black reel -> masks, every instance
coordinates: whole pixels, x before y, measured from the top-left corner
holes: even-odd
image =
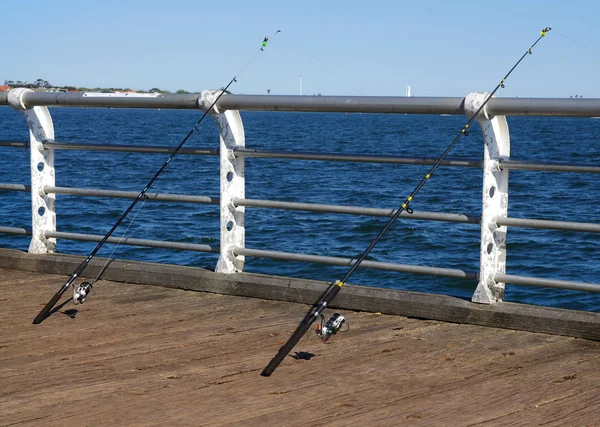
[[[331,336],[336,334],[340,330],[342,326],[345,322],[345,318],[341,314],[337,313],[333,313],[333,314],[325,323],[325,317],[321,313],[321,323],[317,326],[316,333],[323,342],[326,342]]]
[[[73,303],[77,305],[78,304],[83,304],[91,291],[93,286],[93,284],[88,282],[83,282],[76,288],[74,288],[73,299]]]

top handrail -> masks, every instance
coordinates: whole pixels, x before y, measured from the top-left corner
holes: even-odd
[[[312,96],[290,95],[246,95],[224,94],[216,105],[221,109],[236,110],[319,112],[339,112],[427,114],[441,114],[464,115],[464,97],[415,97],[393,96]],[[68,93],[43,92],[28,92],[23,95],[23,102],[27,107],[38,106],[62,106],[116,108],[156,108],[179,109],[198,109],[199,94],[125,94],[78,92]],[[492,98],[486,106],[486,111],[491,115],[519,116],[549,116],[600,117],[600,99],[564,98]],[[8,92],[0,92],[0,105],[8,105]]]

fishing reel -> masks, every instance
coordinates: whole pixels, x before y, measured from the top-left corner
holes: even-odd
[[[320,339],[325,343],[331,336],[336,334],[342,327],[345,322],[345,318],[341,314],[337,313],[333,313],[333,314],[326,322],[323,314],[320,315],[321,321],[317,328],[315,332]],[[347,331],[349,328],[348,326],[343,332]]]
[[[76,305],[84,303],[87,297],[91,291],[93,284],[88,282],[82,282],[77,288],[73,287],[73,303]]]

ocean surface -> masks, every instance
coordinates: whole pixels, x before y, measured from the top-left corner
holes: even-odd
[[[242,112],[247,148],[436,157],[441,154],[467,121],[462,116],[310,113]],[[398,208],[430,167],[250,158],[246,160],[246,198],[386,208]],[[248,248],[342,257],[358,257],[386,223],[386,218],[301,212],[247,207],[246,212],[246,244]],[[166,110],[51,108],[57,142],[74,142],[177,146],[199,118],[201,112]],[[510,227],[507,238],[507,274],[511,274],[600,283],[600,236],[596,233],[578,233]],[[399,219],[368,257],[372,260],[462,269],[473,272],[479,270],[479,225]],[[600,177],[596,174],[514,171],[510,171],[509,216],[514,217],[600,223]],[[513,160],[600,164],[600,118],[509,117]],[[168,157],[163,154],[114,153],[85,151],[56,150],[56,186],[140,191]],[[146,201],[131,225],[127,236],[215,245],[219,242],[219,219],[218,206]],[[411,205],[415,210],[480,215],[482,171],[471,168],[441,167],[419,193]],[[57,231],[105,235],[132,200],[57,195]],[[219,197],[219,162],[216,156],[178,155],[150,191]],[[472,281],[359,269],[348,282],[356,284],[470,297],[477,284]],[[600,311],[600,294],[521,286],[507,284],[505,300],[557,307]],[[251,272],[290,276],[328,281],[340,279],[348,269],[315,264],[247,258],[245,270]],[[113,257],[214,268],[218,255],[119,245]],[[0,226],[31,228],[30,197],[28,193],[0,191]],[[0,146],[0,183],[29,184],[29,151]],[[28,130],[21,114],[8,107],[0,107],[0,140],[28,140]],[[475,128],[455,148],[449,157],[483,158],[482,134]],[[185,146],[218,149],[218,134],[214,122],[208,117]],[[57,252],[88,255],[97,243],[58,240]],[[0,233],[0,247],[27,250],[29,238]],[[108,257],[116,246],[107,243],[97,256]],[[114,235],[119,237],[129,224],[128,219]]]

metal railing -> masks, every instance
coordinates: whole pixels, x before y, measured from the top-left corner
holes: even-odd
[[[354,259],[265,250],[245,247],[245,227],[235,226],[243,223],[245,207],[388,217],[394,215],[394,210],[365,207],[250,199],[245,198],[244,159],[251,157],[302,160],[414,165],[433,165],[437,158],[267,150],[246,148],[239,110],[282,111],[301,111],[424,114],[465,114],[470,117],[482,101],[482,94],[474,93],[464,98],[433,98],[379,97],[223,95],[210,113],[217,121],[220,132],[220,147],[213,149],[183,148],[181,155],[220,156],[220,197],[157,193],[146,193],[148,200],[220,205],[220,245],[205,245],[131,238],[112,238],[107,241],[131,245],[177,249],[221,254],[215,270],[225,273],[244,271],[244,257],[255,257],[343,266],[351,266]],[[481,215],[471,215],[415,211],[411,214],[403,212],[401,216],[416,220],[479,224],[481,229],[480,268],[476,273],[455,269],[384,262],[364,261],[360,267],[375,269],[475,280],[478,284],[472,298],[475,302],[492,303],[503,299],[505,283],[600,292],[600,284],[538,278],[505,274],[506,264],[506,230],[507,226],[600,233],[600,224],[507,217],[508,169],[600,174],[600,165],[517,161],[511,159],[506,115],[600,116],[600,99],[559,99],[493,98],[477,118],[484,135],[484,159],[445,159],[442,167],[481,168],[483,172]],[[0,183],[0,190],[32,192],[32,228],[0,227],[0,233],[32,235],[30,252],[41,253],[54,251],[56,239],[99,241],[104,236],[57,231],[53,195],[60,194],[136,199],[138,192],[55,186],[54,153],[58,150],[75,150],[156,153],[173,153],[173,147],[75,143],[54,141],[52,120],[46,106],[197,109],[209,104],[218,91],[205,91],[200,95],[127,95],[72,93],[44,93],[18,89],[8,94],[0,92],[0,105],[10,105],[24,114],[31,131],[31,141],[0,141],[0,146],[20,148],[30,146],[32,184],[28,185]]]

